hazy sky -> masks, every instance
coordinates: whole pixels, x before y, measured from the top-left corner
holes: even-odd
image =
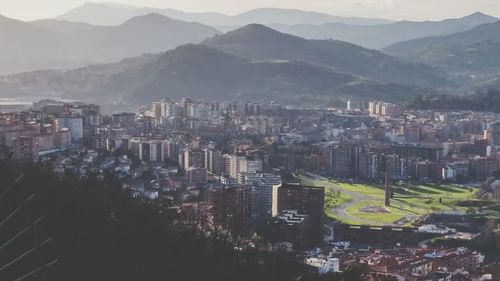
[[[111,2],[137,6],[144,6],[164,8],[175,8],[187,11],[215,11],[230,14],[236,14],[253,8],[264,7],[292,8],[317,11],[344,16],[353,16],[419,20],[431,19],[431,20],[462,16],[479,11],[500,17],[500,0],[117,0]],[[81,0],[0,0],[0,14],[14,18],[26,20],[54,17],[86,2]]]

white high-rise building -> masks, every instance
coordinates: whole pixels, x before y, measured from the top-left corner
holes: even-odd
[[[77,117],[70,116],[66,117],[60,117],[55,120],[55,123],[56,131],[60,131],[63,129],[69,129],[71,132],[71,136],[73,141],[80,141],[83,137],[83,118],[81,117]]]

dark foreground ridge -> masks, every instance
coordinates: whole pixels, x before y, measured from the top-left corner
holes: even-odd
[[[360,279],[356,270],[346,272],[345,276],[335,275],[319,277],[307,274],[304,268],[291,257],[259,252],[254,249],[235,252],[224,234],[204,235],[191,227],[179,224],[174,213],[170,212],[168,207],[132,199],[122,193],[117,182],[111,175],[106,175],[101,181],[91,174],[83,181],[70,174],[58,178],[42,166],[32,166],[18,170],[0,161],[0,191],[2,203],[0,213],[2,222],[10,214],[14,213],[7,224],[1,224],[0,244],[4,245],[14,237],[15,242],[7,247],[2,246],[0,258],[0,280],[12,280],[27,275],[23,280],[209,280],[300,280],[356,280]],[[22,231],[30,217],[44,216],[43,231],[29,226],[28,231]],[[34,232],[42,240],[49,241],[42,245],[32,239]],[[22,199],[29,197],[33,199],[26,202]],[[19,206],[22,211],[14,212]]]

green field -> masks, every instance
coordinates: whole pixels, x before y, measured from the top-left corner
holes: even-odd
[[[457,206],[457,202],[474,198],[475,189],[465,188],[449,185],[424,185],[392,186],[393,194],[390,207],[384,207],[384,187],[365,184],[352,184],[339,182],[322,178],[321,179],[303,176],[299,178],[305,185],[321,186],[325,187],[326,193],[325,212],[329,217],[351,224],[378,225],[386,225],[390,224],[401,225],[409,225],[413,221],[424,215],[434,212],[441,212],[452,211],[465,212],[469,208]]]

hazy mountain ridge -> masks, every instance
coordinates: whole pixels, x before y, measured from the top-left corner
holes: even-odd
[[[327,40],[308,40],[291,35],[282,33],[259,24],[252,24],[231,32],[208,39],[201,43],[214,48],[238,56],[255,60],[302,60],[333,67],[339,71],[360,75],[372,80],[402,84],[412,84],[426,87],[433,86],[443,86],[447,84],[447,75],[428,66],[396,59],[375,50],[366,49],[343,41]]]
[[[0,38],[2,38],[0,44],[1,48],[0,57],[0,73],[11,70],[24,70],[29,69],[30,60],[37,60],[40,67],[49,67],[54,64],[61,63],[59,57],[66,54],[66,43],[61,36],[45,29],[28,23],[0,16]]]
[[[366,99],[405,100],[415,95],[428,93],[430,91],[414,87],[366,80],[359,77],[337,71],[332,68],[304,62],[282,61],[265,61],[255,62],[228,54],[202,45],[186,45],[160,55],[151,55],[123,61],[115,64],[101,65],[66,71],[41,71],[0,77],[0,91],[12,95],[48,95],[110,103],[144,104],[167,96],[173,98],[188,96],[202,100],[225,99],[280,100],[299,103],[302,99],[330,102],[343,98]]]
[[[100,27],[85,23],[60,20],[48,19],[41,19],[43,20],[38,20],[30,22],[32,24],[53,32],[68,34],[81,31],[86,31]]]
[[[216,29],[201,24],[184,22],[172,19],[156,14],[147,14],[149,15],[135,17],[120,25],[115,27],[103,27],[98,30],[95,29],[74,34],[75,40],[79,39],[87,43],[82,51],[83,54],[87,50],[93,50],[87,57],[96,59],[101,62],[113,62],[127,57],[131,57],[146,53],[158,53],[163,52],[184,44],[193,43],[197,43],[218,33]]]
[[[329,23],[321,25],[309,25],[305,24],[297,25],[268,25],[271,27],[282,32],[291,34],[308,39],[333,39],[345,41],[365,47],[370,48],[379,49],[400,42],[432,36],[442,36],[465,31],[483,24],[490,23],[497,21],[499,19],[480,13],[476,13],[465,17],[456,19],[449,19],[441,21],[426,21],[422,22],[402,21],[389,24],[363,26],[338,23]]]
[[[43,69],[72,68],[98,63],[107,63],[117,61],[124,58],[137,56],[146,53],[159,53],[187,43],[197,43],[218,33],[217,29],[196,23],[191,23],[175,20],[156,14],[149,14],[144,16],[135,17],[118,26],[112,27],[94,26],[72,22],[47,20],[30,23],[9,19],[4,17],[0,17],[0,37],[4,38],[0,55],[0,73],[11,73]]]
[[[399,43],[384,49],[385,52],[392,55],[430,64],[435,65],[452,72],[488,72],[500,70],[500,29],[500,21],[479,26],[470,30],[446,36],[431,37]]]
[[[499,19],[478,12],[461,18],[438,21],[394,21],[382,19],[372,19],[353,17],[340,17],[318,12],[314,12],[291,9],[267,8],[254,9],[237,15],[231,16],[213,12],[191,13],[173,9],[167,9],[144,7],[143,8],[109,3],[96,3],[88,2],[58,17],[58,19],[101,25],[118,25],[133,17],[153,13],[157,13],[175,19],[191,22],[197,22],[215,27],[223,31],[230,31],[246,25],[256,23],[266,25],[274,29],[308,39],[333,39],[345,41],[368,48],[380,49],[399,42],[432,36],[441,36],[463,31],[473,28],[482,24],[491,23]]]
[[[290,24],[322,24],[332,22],[337,22],[356,25],[367,25],[389,23],[393,21],[382,19],[370,19],[355,17],[342,17],[316,12],[312,12],[290,9],[264,8],[256,9],[245,12],[238,15],[230,16],[219,13],[211,12],[191,13],[173,9],[168,9],[152,8],[146,7],[142,8],[130,6],[118,5],[111,3],[96,3],[88,2],[83,5],[76,8],[58,17],[58,19],[88,23],[98,25],[117,25],[122,23],[133,17],[153,13],[157,13],[175,19],[186,21],[192,21],[213,26],[241,26],[253,23],[258,23],[267,24],[271,23]]]

